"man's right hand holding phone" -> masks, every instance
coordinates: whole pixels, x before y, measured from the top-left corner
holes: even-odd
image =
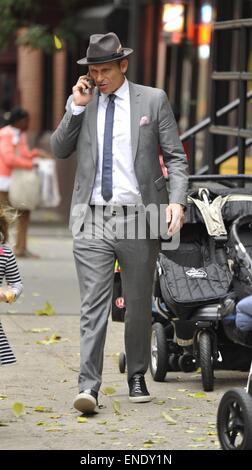
[[[83,75],[85,76],[80,76],[77,83],[76,84],[72,89],[73,93],[73,101],[76,106],[85,106],[91,101],[93,97],[92,92],[94,87],[94,83],[90,76],[88,75]]]

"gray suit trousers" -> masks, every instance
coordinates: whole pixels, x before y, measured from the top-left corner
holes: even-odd
[[[140,238],[136,229],[136,236],[132,235],[139,219],[139,213],[127,216],[121,214],[117,215],[110,214],[103,217],[103,222],[94,224],[93,218],[87,218],[81,232],[74,240],[74,254],[81,295],[80,342],[80,363],[79,390],[92,389],[98,392],[102,381],[103,355],[108,318],[111,308],[115,259],[117,258],[121,267],[122,287],[126,304],[125,329],[125,349],[127,360],[128,380],[136,373],[145,373],[148,367],[151,326],[152,286],[156,260],[159,249],[159,239]],[[94,228],[104,229],[106,224],[106,233],[99,232],[92,235]],[[131,234],[128,238],[124,237],[127,229]],[[130,226],[133,231],[128,230]]]

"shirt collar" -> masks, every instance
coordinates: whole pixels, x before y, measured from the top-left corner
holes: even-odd
[[[125,79],[123,83],[120,88],[118,88],[114,94],[115,94],[117,98],[124,100],[126,95],[128,92],[129,88],[129,84],[127,79],[125,76]],[[99,99],[101,103],[104,103],[108,97],[108,94],[101,93]]]

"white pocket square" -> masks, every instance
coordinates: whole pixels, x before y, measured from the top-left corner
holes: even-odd
[[[140,127],[149,124],[150,120],[149,119],[147,116],[142,116],[140,120]]]

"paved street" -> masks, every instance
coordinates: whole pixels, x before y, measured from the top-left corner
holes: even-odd
[[[215,427],[217,406],[224,391],[233,386],[245,386],[247,373],[219,371],[215,373],[216,377],[215,391],[197,398],[196,392],[202,392],[200,374],[169,373],[164,383],[154,382],[148,372],[147,382],[154,399],[150,404],[132,404],[128,402],[126,376],[118,371],[118,353],[123,350],[123,324],[109,322],[104,367],[104,379],[100,401],[103,406],[97,415],[90,417],[84,422],[77,422],[79,414],[72,408],[72,401],[77,392],[77,381],[79,362],[79,295],[74,265],[72,257],[72,243],[69,232],[63,228],[36,225],[30,228],[29,248],[41,256],[41,260],[21,260],[19,264],[25,287],[23,296],[16,304],[10,305],[6,314],[6,306],[1,304],[1,320],[18,359],[16,364],[1,367],[0,402],[0,449],[80,449],[84,450],[111,449],[200,449],[219,449]],[[53,316],[39,316],[34,314],[35,310],[43,308],[48,301],[56,312]],[[17,417],[11,407],[16,401],[24,405],[23,413]],[[50,344],[36,343],[54,336],[61,338]]]

